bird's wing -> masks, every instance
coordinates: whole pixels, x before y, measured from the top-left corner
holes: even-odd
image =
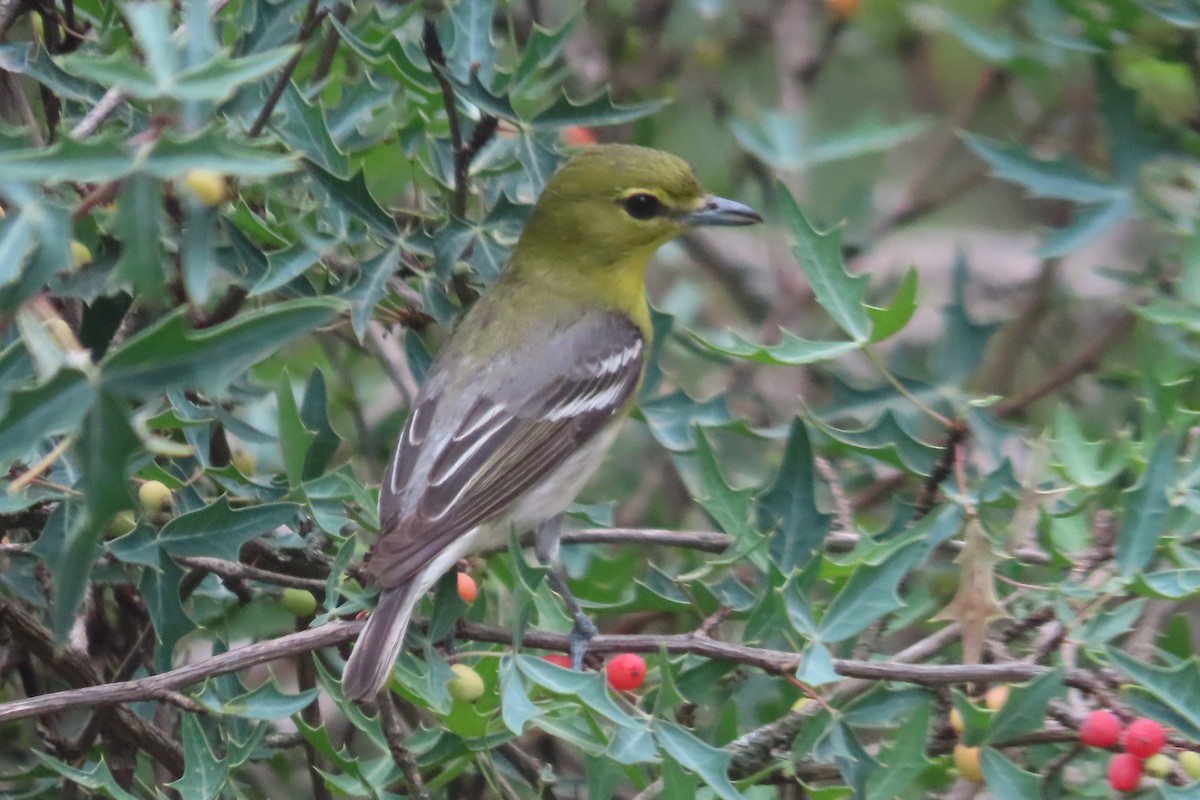
[[[455,382],[418,399],[405,426],[381,490],[380,509],[383,534],[368,559],[366,569],[381,586],[393,586],[415,575],[454,539],[482,523],[502,515],[588,441],[622,408],[638,385],[642,370],[644,342],[640,331],[624,317],[608,313],[587,315],[553,336],[553,343],[540,342],[530,348],[539,356],[514,357],[505,370],[514,373],[500,387],[485,391],[472,390],[471,381]],[[447,420],[445,410],[456,407],[461,411]]]

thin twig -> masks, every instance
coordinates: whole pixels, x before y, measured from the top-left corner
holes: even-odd
[[[405,775],[412,794],[420,800],[431,800],[414,757],[404,743],[408,733],[398,710],[395,705],[395,700],[390,693],[385,693],[381,698],[379,709],[382,728],[393,760]]]
[[[318,9],[319,0],[310,0],[296,40],[296,51],[286,65],[261,110],[248,131],[248,135],[252,138],[259,136],[265,127],[284,92],[302,57],[305,45],[318,25],[328,13],[326,9]]]
[[[1060,389],[1081,375],[1097,367],[1101,358],[1107,350],[1127,335],[1134,327],[1137,317],[1132,311],[1123,311],[1103,335],[1095,339],[1071,360],[1061,365],[1038,384],[1013,397],[1008,398],[994,406],[993,413],[997,418],[1004,419],[1017,415],[1035,401]]]
[[[422,41],[423,51],[432,69],[433,75],[439,85],[447,118],[454,161],[454,181],[451,211],[455,217],[461,218],[465,216],[468,196],[468,164],[464,164],[460,155],[464,150],[464,144],[454,88],[445,73],[446,65],[446,57],[436,27],[432,19],[426,18],[424,22]]]
[[[105,119],[127,99],[127,95],[120,89],[113,87],[108,90],[91,110],[76,125],[67,135],[73,139],[84,139],[96,132]]]

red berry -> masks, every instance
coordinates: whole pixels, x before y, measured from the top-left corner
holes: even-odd
[[[1079,732],[1079,738],[1082,743],[1093,747],[1106,748],[1116,744],[1120,740],[1121,732],[1121,724],[1119,718],[1112,712],[1108,710],[1096,710],[1091,712],[1080,727]]]
[[[1166,736],[1163,726],[1155,720],[1144,718],[1140,718],[1133,721],[1126,730],[1124,743],[1127,753],[1140,758],[1147,758],[1159,752],[1165,743]]]
[[[636,689],[643,683],[646,673],[646,664],[642,657],[633,653],[623,653],[610,660],[606,666],[606,675],[608,684],[614,689],[620,691],[626,691]]]
[[[556,665],[565,669],[572,669],[572,662],[569,656],[562,654],[548,654],[543,656],[543,660],[549,663]]]
[[[457,575],[457,590],[460,597],[464,603],[469,604],[473,603],[478,594],[478,588],[476,582],[467,574],[460,571]]]
[[[1143,769],[1141,760],[1130,753],[1124,753],[1113,756],[1109,764],[1108,773],[1108,780],[1112,788],[1118,791],[1127,792],[1135,790],[1139,784]]]

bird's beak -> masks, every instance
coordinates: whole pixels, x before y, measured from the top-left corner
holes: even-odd
[[[741,226],[762,223],[762,218],[756,211],[741,203],[709,194],[698,209],[681,215],[683,223],[689,227],[712,226]]]

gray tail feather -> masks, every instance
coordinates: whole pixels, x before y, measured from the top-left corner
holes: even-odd
[[[373,699],[387,683],[403,644],[406,632],[415,604],[412,581],[383,590],[377,605],[360,635],[343,672],[343,692],[348,699],[359,702]]]

